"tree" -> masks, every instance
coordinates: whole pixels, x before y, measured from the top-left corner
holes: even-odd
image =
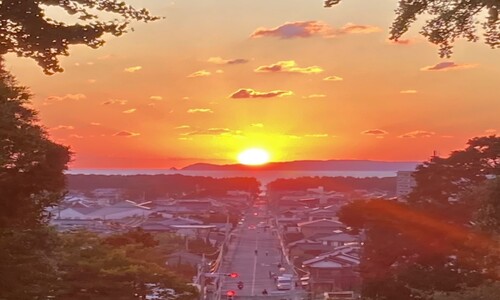
[[[59,65],[58,56],[69,54],[68,49],[69,45],[83,44],[93,48],[98,48],[104,44],[102,37],[105,33],[119,36],[126,32],[130,21],[135,20],[147,22],[159,19],[153,16],[145,9],[138,10],[124,2],[114,0],[0,0],[0,56],[10,52],[16,53],[18,56],[32,58],[40,65],[46,74],[51,74],[64,71]],[[77,18],[79,23],[69,24],[45,17],[44,7],[60,7],[71,16]],[[110,13],[121,18],[109,21],[100,20],[99,14],[104,12]]]
[[[460,292],[448,293],[436,293],[433,298],[433,300],[479,300],[477,299],[486,300],[496,300],[500,294],[500,283],[497,282],[493,283],[489,283],[473,288],[469,288],[465,290]]]
[[[26,88],[19,86],[13,77],[3,70],[3,65],[0,60],[0,129],[0,228],[34,228],[43,223],[47,216],[45,209],[58,203],[65,185],[64,171],[70,159],[70,153],[68,148],[50,141],[44,128],[39,125],[36,112],[28,107],[31,96]]]
[[[460,38],[464,38],[469,41],[475,42],[479,40],[477,32],[481,27],[484,31],[484,42],[492,48],[500,48],[500,22],[498,17],[500,6],[499,0],[455,0],[451,1],[433,0],[400,0],[398,8],[396,10],[396,17],[392,24],[390,31],[390,40],[397,41],[406,33],[417,19],[420,15],[430,16],[421,30],[420,33],[432,43],[439,46],[439,53],[441,57],[451,57],[454,42]],[[331,7],[341,2],[341,0],[324,0],[325,7]],[[484,18],[481,22],[478,20]]]
[[[109,245],[108,240],[101,238],[95,234],[87,232],[61,234],[60,246],[57,253],[58,257],[57,264],[59,280],[58,285],[54,290],[55,299],[66,300],[93,299],[97,300],[116,299],[136,299],[141,295],[143,300],[145,295],[150,294],[154,288],[171,288],[180,294],[185,293],[193,298],[196,294],[195,290],[184,283],[173,273],[168,270],[163,263],[159,264],[152,260],[152,253],[156,251],[155,247],[145,247],[139,240],[137,245],[132,243],[116,245]]]
[[[433,157],[430,161],[418,167],[414,175],[417,185],[406,203],[399,203],[386,200],[357,201],[343,208],[339,214],[340,220],[355,230],[365,229],[367,238],[364,245],[363,255],[360,268],[363,279],[363,295],[375,299],[431,299],[435,291],[451,292],[460,290],[467,286],[479,286],[484,280],[493,279],[498,280],[497,263],[500,258],[498,238],[499,210],[499,180],[490,180],[491,175],[498,174],[500,166],[500,137],[491,136],[471,139],[465,149],[453,152],[448,158]],[[474,228],[471,224],[479,225]]]

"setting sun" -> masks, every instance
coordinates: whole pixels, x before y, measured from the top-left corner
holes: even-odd
[[[265,150],[257,148],[251,148],[253,149],[248,149],[242,152],[238,155],[238,160],[241,164],[248,165],[261,165],[266,163],[269,162],[270,157],[269,153]]]

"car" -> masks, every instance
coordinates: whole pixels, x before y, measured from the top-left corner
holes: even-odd
[[[292,287],[292,278],[290,277],[279,276],[276,281],[276,286],[278,290],[290,290]]]

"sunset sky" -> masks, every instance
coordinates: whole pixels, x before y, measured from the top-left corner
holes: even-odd
[[[436,48],[418,35],[418,23],[399,44],[387,42],[388,30],[397,4],[397,0],[346,0],[332,9],[323,9],[321,0],[151,0],[129,2],[139,7],[145,7],[165,19],[148,24],[134,23],[134,31],[120,37],[107,37],[105,46],[97,50],[82,46],[71,46],[69,57],[61,58],[64,73],[48,76],[31,60],[8,56],[8,67],[23,85],[29,86],[34,96],[34,107],[39,110],[41,120],[55,140],[70,146],[75,153],[73,168],[156,168],[181,167],[195,162],[234,163],[239,153],[247,148],[260,147],[268,150],[273,161],[318,159],[425,160],[436,150],[443,155],[463,147],[470,137],[496,133],[500,128],[500,98],[498,91],[500,72],[500,53],[481,43],[457,42],[452,59],[440,59]],[[60,11],[51,11],[50,15],[59,20],[68,20]]]

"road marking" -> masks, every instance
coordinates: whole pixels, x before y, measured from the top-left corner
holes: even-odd
[[[251,296],[254,296],[255,294],[255,281],[256,277],[257,259],[258,255],[256,254],[254,254],[254,261],[253,276],[252,283]],[[258,235],[256,235],[255,249],[257,250],[258,248]]]

